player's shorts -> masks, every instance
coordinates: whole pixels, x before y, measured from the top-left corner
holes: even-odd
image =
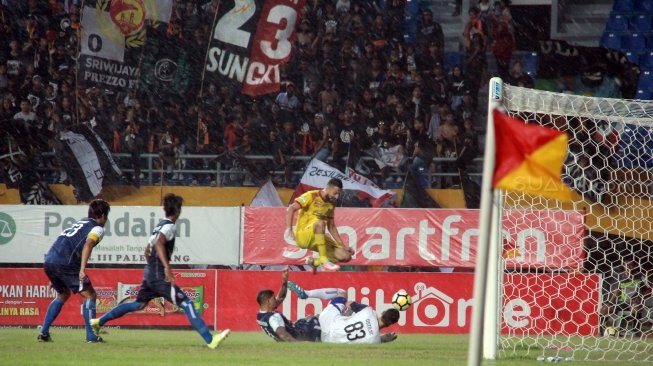
[[[302,228],[297,228],[295,235],[295,239],[298,246],[303,249],[308,249],[313,251],[318,252],[318,249],[315,243],[314,223],[311,223]],[[325,241],[327,249],[327,256],[331,262],[335,262],[337,261],[334,255],[335,248],[344,249],[344,245],[335,241],[329,234],[325,234]]]
[[[337,318],[341,317],[344,310],[346,306],[347,299],[344,297],[336,297],[331,300],[324,310],[320,313],[319,317],[319,321],[321,328],[322,334],[329,333],[332,326]]]
[[[174,305],[181,306],[181,304],[187,297],[185,293],[177,286],[170,283],[162,279],[158,280],[150,280],[144,279],[142,283],[136,299],[137,302],[146,303],[154,298],[163,297]]]
[[[304,319],[300,319],[296,321],[294,325],[297,332],[297,339],[304,341],[316,342],[320,342],[321,338],[321,329],[318,317],[314,316],[309,317]]]
[[[51,283],[52,288],[59,294],[63,294],[68,292],[68,289],[74,293],[78,293],[86,290],[92,287],[92,283],[88,277],[83,281],[79,281],[79,274],[80,268],[77,266],[71,266],[63,264],[44,263],[44,270]]]

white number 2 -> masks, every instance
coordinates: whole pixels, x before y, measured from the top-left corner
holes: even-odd
[[[256,5],[254,0],[235,0],[235,4],[233,8],[223,16],[221,18],[216,24],[214,31],[214,38],[217,40],[244,48],[247,48],[251,37],[251,33],[240,29],[254,14],[256,10]]]
[[[284,29],[278,29],[275,35],[275,39],[277,40],[276,48],[273,48],[273,43],[269,41],[261,41],[260,46],[263,53],[270,59],[284,59],[290,54],[292,45],[289,39],[294,29],[297,15],[293,8],[283,5],[279,5],[272,8],[267,18],[268,23],[280,24],[283,19],[287,20],[286,25]]]

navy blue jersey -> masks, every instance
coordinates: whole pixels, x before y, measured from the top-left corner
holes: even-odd
[[[282,314],[278,312],[259,312],[257,315],[257,322],[265,333],[276,341],[283,341],[275,331],[280,327],[284,327],[287,332],[294,338],[298,340],[317,342],[319,342],[321,331],[318,318],[316,317],[309,317],[305,319],[300,319],[294,324],[290,321]]]
[[[87,218],[79,221],[63,231],[55,240],[51,247],[45,256],[45,263],[60,264],[69,265],[75,267],[81,267],[81,257],[82,251],[88,237],[99,243],[103,237],[104,231],[102,227],[93,219]]]
[[[148,244],[150,248],[150,254],[148,258],[146,258],[147,262],[144,273],[145,279],[165,279],[164,267],[160,260],[157,252],[156,243],[160,235],[165,236],[165,251],[164,255],[170,263],[171,256],[174,250],[175,242],[176,226],[170,219],[162,219],[154,229],[149,239]]]

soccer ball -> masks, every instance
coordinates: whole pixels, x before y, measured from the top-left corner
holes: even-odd
[[[606,327],[604,331],[604,336],[607,337],[617,337],[618,335],[618,330],[614,327],[613,327],[609,326],[611,327]]]
[[[410,307],[411,303],[411,298],[407,291],[402,289],[398,291],[393,295],[392,300],[392,304],[394,308],[400,311],[404,311],[408,309]]]

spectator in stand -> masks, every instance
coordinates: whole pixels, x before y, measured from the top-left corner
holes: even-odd
[[[439,135],[439,145],[437,149],[437,156],[445,158],[456,159],[457,157],[457,152],[460,134],[460,130],[455,121],[454,115],[451,113],[447,113],[444,117],[444,123],[440,126]],[[442,171],[445,173],[457,173],[457,163],[446,162],[442,164]],[[446,177],[441,181],[442,188],[446,188],[454,184],[458,179],[449,179]]]
[[[314,116],[313,123],[310,127],[309,134],[312,144],[312,148],[310,151],[311,158],[317,159],[326,163],[328,157],[331,155],[331,140],[329,127],[325,123],[323,113],[316,113]]]
[[[176,133],[175,122],[168,118],[165,123],[166,128],[160,138],[159,145],[159,160],[160,168],[162,171],[167,173],[170,178],[172,177],[174,164],[175,152],[175,148],[179,145],[180,141]]]
[[[432,92],[431,97],[431,104],[447,104],[451,105],[451,95],[450,84],[445,75],[442,64],[438,63],[433,65],[430,83]]]
[[[326,113],[326,106],[330,105],[333,106],[339,105],[341,100],[340,95],[336,90],[334,84],[326,80],[323,84],[323,90],[319,93],[318,100],[318,108],[322,113]]]
[[[380,171],[380,177],[377,182],[379,186],[384,187],[388,184],[394,181],[401,176],[396,177],[390,176],[391,172],[400,172],[399,168],[404,160],[404,148],[397,136],[393,133],[389,124],[384,121],[379,121],[377,127],[374,131],[371,137],[372,143],[372,147],[368,152],[374,159]]]
[[[430,184],[426,179],[425,175],[429,170],[435,154],[435,145],[432,139],[428,135],[426,124],[421,119],[416,118],[413,123],[413,129],[411,132],[412,137],[415,142],[412,151],[412,160],[409,169],[418,179],[421,185],[425,188],[430,188]]]
[[[417,62],[418,68],[421,72],[432,70],[433,66],[438,63],[444,64],[444,55],[443,48],[439,47],[437,43],[432,41],[428,44],[427,48],[423,49],[420,54]]]
[[[485,52],[484,37],[479,33],[475,33],[472,37],[470,46],[468,49],[465,62],[466,66],[465,74],[467,78],[469,86],[469,90],[472,94],[472,99],[474,107],[476,107],[478,103],[478,92],[480,88],[480,85],[483,85],[483,80],[486,74],[487,64]]]
[[[467,167],[478,155],[480,150],[479,146],[478,135],[475,128],[475,124],[472,118],[465,118],[463,124],[463,132],[461,138],[461,147],[458,148],[457,159],[458,168],[463,171],[467,169]]]
[[[366,131],[362,124],[356,121],[350,111],[345,110],[339,113],[339,120],[336,126],[336,132],[333,141],[332,148],[333,166],[343,171],[349,166],[355,167],[361,154],[360,147],[366,135]]]
[[[485,44],[485,39],[487,35],[485,32],[485,26],[480,16],[480,11],[478,7],[471,7],[468,12],[469,18],[468,22],[466,25],[463,33],[465,44],[468,49],[472,46],[473,37],[477,34],[481,36],[482,44]]]
[[[452,69],[451,74],[449,78],[449,85],[451,92],[452,97],[451,102],[451,108],[456,110],[461,103],[462,105],[462,99],[463,95],[468,88],[462,68],[460,65],[455,65]]]
[[[474,121],[476,114],[476,110],[473,104],[472,96],[472,92],[469,90],[465,90],[462,97],[462,101],[460,105],[454,110],[454,114],[456,121],[459,126],[462,126],[464,120],[468,119]]]
[[[124,136],[124,142],[123,146],[126,152],[130,154],[130,161],[133,171],[131,177],[131,182],[136,188],[140,187],[141,172],[140,161],[140,156],[143,142],[140,131],[141,127],[141,121],[136,116],[136,111],[132,108],[128,108],[127,111],[123,136]]]
[[[276,164],[282,168],[284,172],[283,181],[278,181],[277,184],[292,187],[292,171],[294,164],[293,157],[299,153],[297,141],[297,135],[295,131],[295,126],[293,120],[288,120],[283,123],[282,130],[276,133],[273,148],[273,155]]]
[[[286,85],[285,91],[279,93],[276,98],[275,102],[279,107],[284,114],[289,117],[293,116],[297,110],[300,106],[300,101],[296,94],[296,89],[294,83],[288,82]]]
[[[508,83],[512,85],[517,86],[529,88],[534,88],[534,82],[532,78],[527,74],[523,70],[522,65],[520,61],[515,61],[512,66],[511,72],[508,79]]]
[[[497,65],[498,76],[504,80],[509,80],[509,67],[513,51],[515,46],[514,41],[514,37],[511,31],[511,28],[509,23],[500,19],[494,21],[492,29],[492,51],[495,57]]]
[[[368,86],[376,99],[382,96],[381,90],[381,86],[385,78],[385,71],[382,62],[380,58],[373,58],[371,61],[371,68],[365,68],[368,72],[365,78],[369,81]]]
[[[420,52],[424,51],[432,43],[440,49],[444,49],[444,36],[442,28],[440,24],[433,20],[433,12],[429,9],[425,9],[422,13],[420,21],[417,25],[416,40],[416,46]]]

